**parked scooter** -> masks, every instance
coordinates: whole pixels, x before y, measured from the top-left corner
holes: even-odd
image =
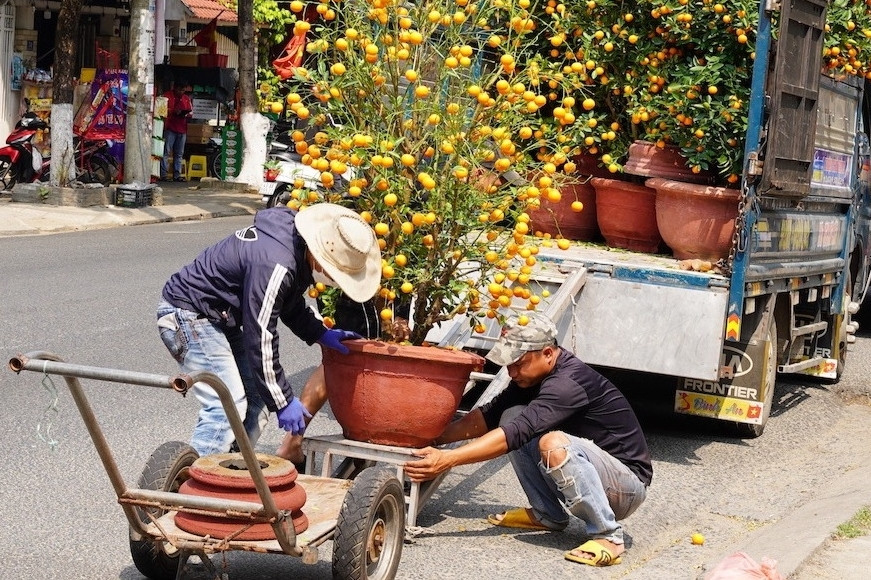
[[[43,157],[38,148],[34,147],[33,139],[39,130],[47,128],[48,124],[32,112],[28,112],[16,123],[15,130],[6,138],[7,146],[0,148],[0,184],[3,190],[10,190],[16,183],[28,183],[48,180],[50,176],[51,157]],[[74,161],[76,169],[76,180],[85,183],[98,183],[107,186],[114,181],[118,173],[118,163],[109,151],[110,143],[104,139],[88,140],[74,137]]]
[[[16,124],[14,130],[7,138],[5,147],[0,148],[0,180],[4,190],[10,189],[17,183],[26,183],[48,179],[50,162],[43,158],[38,148],[34,147],[33,138],[39,131],[48,127],[47,123],[32,112],[27,112]]]
[[[315,191],[323,189],[320,171],[302,163],[302,156],[296,151],[289,133],[293,130],[279,125],[273,127],[273,136],[267,152],[267,160],[264,173],[264,182],[260,189],[263,203],[268,207],[287,204],[290,200],[292,191],[296,188],[300,188]],[[336,177],[334,188],[345,191],[352,174],[350,168],[345,174]]]

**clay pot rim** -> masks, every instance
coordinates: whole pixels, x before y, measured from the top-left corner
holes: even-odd
[[[719,186],[705,185],[667,179],[665,178],[655,177],[646,180],[645,185],[660,192],[671,193],[680,193],[684,195],[690,195],[711,198],[711,197],[738,200],[740,196],[740,192],[736,189]]]
[[[402,357],[429,361],[433,359],[433,348],[438,350],[438,358],[462,364],[471,364],[483,366],[484,358],[477,354],[466,351],[441,347],[434,345],[420,346],[386,341],[375,339],[353,339],[341,342],[352,352],[363,353],[371,355],[390,357],[401,352]]]
[[[624,180],[616,178],[602,178],[594,177],[591,181],[598,194],[598,186],[608,187],[614,184],[620,184],[626,187],[626,189],[631,189],[640,194],[646,194],[655,195],[656,191],[642,183],[638,183],[631,181]]]

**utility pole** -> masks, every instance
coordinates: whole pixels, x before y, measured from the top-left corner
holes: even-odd
[[[132,0],[131,5],[130,36],[130,55],[128,69],[128,88],[124,164],[124,183],[150,183],[151,174],[152,128],[153,130],[152,107],[154,92],[155,21],[155,0]]]

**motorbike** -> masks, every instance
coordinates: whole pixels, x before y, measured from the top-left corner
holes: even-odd
[[[4,190],[11,189],[17,182],[26,183],[48,179],[50,163],[48,159],[44,159],[38,148],[34,147],[33,138],[40,130],[48,128],[48,124],[34,113],[28,112],[17,122],[13,131],[7,138],[5,147],[0,148],[0,179]]]
[[[10,190],[18,183],[28,183],[49,180],[51,163],[50,156],[43,157],[40,151],[33,143],[33,139],[39,130],[48,128],[48,124],[34,113],[28,112],[17,122],[13,131],[7,138],[5,147],[0,148],[0,182],[3,190]],[[104,139],[86,139],[74,137],[74,161],[76,169],[75,180],[86,183],[99,183],[106,186],[113,182],[118,173],[118,163],[110,152],[110,143]]]
[[[319,171],[303,163],[301,155],[295,151],[294,143],[290,137],[293,127],[289,128],[277,123],[272,129],[272,135],[267,153],[267,160],[264,166],[264,181],[260,189],[262,202],[269,208],[279,205],[286,205],[291,198],[291,194],[294,189],[299,188],[315,191],[319,191],[324,189]],[[340,190],[347,190],[348,182],[352,177],[350,168],[345,174],[336,177],[334,187]]]

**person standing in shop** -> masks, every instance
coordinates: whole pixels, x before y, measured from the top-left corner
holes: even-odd
[[[172,158],[174,181],[185,181],[181,174],[182,164],[186,142],[188,122],[192,117],[192,101],[190,96],[192,89],[191,84],[175,83],[173,88],[164,95],[167,99],[167,115],[164,126],[164,136],[165,142],[164,155],[161,161],[160,176],[161,181],[167,181],[169,159]]]

